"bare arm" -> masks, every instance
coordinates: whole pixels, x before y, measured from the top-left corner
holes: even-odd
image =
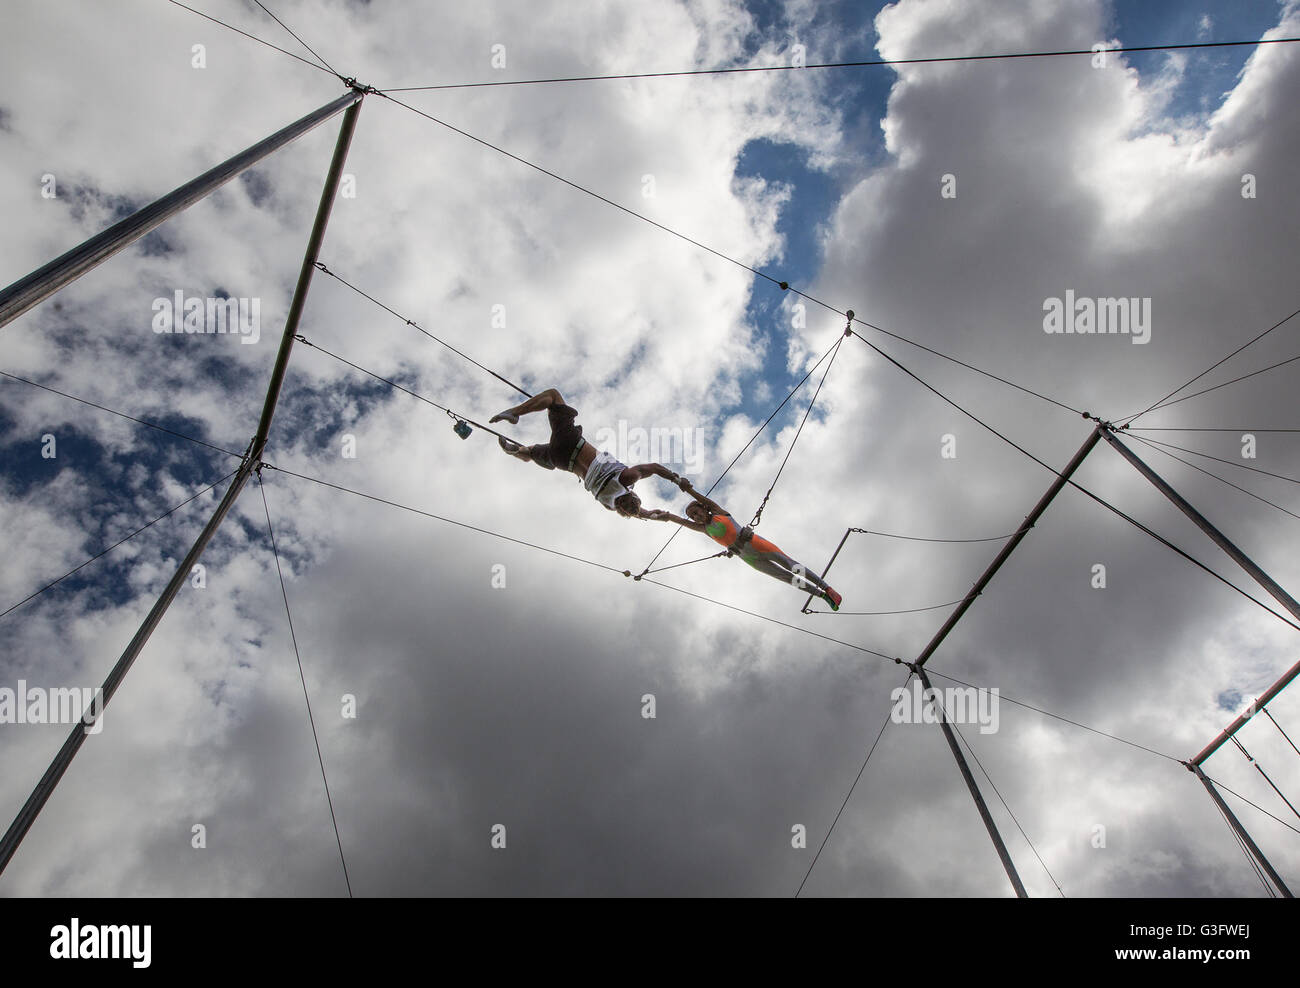
[[[675,515],[665,510],[651,510],[641,509],[639,517],[650,520],[671,521],[689,529],[704,533],[705,526],[680,516]]]
[[[695,490],[690,483],[688,479],[683,477],[679,480],[678,485],[682,490],[692,496],[696,502],[700,504],[712,514],[726,514],[725,509],[704,495]]]
[[[626,468],[620,475],[619,481],[627,488],[639,480],[651,476],[659,476],[673,483],[678,483],[681,478],[673,471],[657,463],[646,463]]]

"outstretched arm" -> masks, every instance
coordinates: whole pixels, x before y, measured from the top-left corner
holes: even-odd
[[[680,516],[675,515],[665,510],[651,510],[641,509],[639,517],[650,520],[671,521],[689,529],[701,532],[705,532],[705,526]]]
[[[726,514],[725,509],[707,497],[694,489],[687,478],[682,477],[677,480],[679,488],[693,497],[696,502],[700,504],[712,514]],[[701,526],[700,530],[704,530]]]
[[[516,425],[520,416],[547,409],[554,405],[564,405],[564,400],[558,389],[550,388],[520,404],[495,415],[489,420],[489,424],[504,420]]]
[[[681,480],[678,474],[658,463],[646,463],[628,467],[620,474],[619,482],[629,487],[641,479],[651,476],[660,476],[676,484]]]

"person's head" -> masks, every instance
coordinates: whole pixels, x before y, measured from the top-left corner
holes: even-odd
[[[697,501],[692,501],[685,507],[685,514],[688,519],[699,524],[706,524],[709,519],[709,512]]]
[[[632,492],[628,492],[618,497],[614,502],[615,510],[620,514],[626,517],[636,517],[639,513],[641,506],[641,501],[638,495]]]

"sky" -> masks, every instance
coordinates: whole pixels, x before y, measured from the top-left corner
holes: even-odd
[[[694,563],[634,581],[667,542],[670,524],[618,518],[567,477],[504,457],[484,430],[459,439],[445,413],[301,344],[292,353],[259,480],[250,482],[1,878],[2,896],[341,896],[515,896],[999,897],[1014,894],[937,725],[905,722],[895,699],[913,661],[998,551],[994,540],[1013,531],[1093,429],[1080,412],[1122,422],[1295,312],[1300,53],[1294,44],[426,90],[417,87],[561,77],[1300,37],[1300,3],[988,0],[443,3],[277,0],[267,5],[333,68],[448,125],[373,93],[364,99],[320,259],[399,317],[318,272],[298,331],[334,354],[481,423],[522,396],[407,324],[408,320],[530,392],[558,387],[592,440],[625,462],[661,459],[712,495],[743,523],[773,486],[757,532],[817,572],[844,595],[840,614],[730,558]],[[205,522],[254,431],[341,117],[332,118],[0,330],[0,611],[9,608],[159,515],[216,486],[72,576],[1,616],[0,691],[99,686]],[[936,686],[997,689],[996,717],[959,724],[975,773],[1028,891],[1034,897],[1241,897],[1267,894],[1204,789],[1179,761],[1193,756],[1294,662],[1294,629],[1074,488],[1061,493],[926,666]],[[0,284],[6,284],[345,91],[338,78],[162,0],[103,3],[17,3],[0,44],[11,82],[0,97]],[[1291,593],[1299,590],[1300,432],[1290,364],[1137,417],[1125,441]],[[1273,723],[1258,715],[1219,753],[1205,767],[1291,888],[1300,882],[1300,850],[1290,812],[1255,766],[1296,802],[1300,761]],[[1280,607],[1104,442],[1080,466],[1077,482],[1254,596]],[[0,722],[0,815],[7,826],[67,734],[67,725]],[[157,332],[177,295],[244,301],[257,334]],[[1047,333],[1054,300],[1131,298],[1139,333]],[[1290,320],[1197,381],[1185,396],[1294,357],[1300,324]],[[313,56],[253,2],[202,0],[192,6],[309,60]],[[684,530],[653,565],[687,563],[719,548]],[[684,495],[655,478],[636,486],[647,506],[682,510]],[[1300,698],[1291,690],[1268,708],[1293,739],[1300,735]],[[770,413],[840,339],[839,346],[727,471]],[[540,414],[508,429],[526,443],[548,438]],[[70,395],[201,440],[202,446],[64,396]]]

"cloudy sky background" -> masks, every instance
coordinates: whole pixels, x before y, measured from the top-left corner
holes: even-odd
[[[1136,413],[1294,310],[1300,50],[1280,45],[1111,57],[1102,69],[1079,57],[394,93],[406,102],[871,323],[1108,419]],[[793,895],[907,673],[876,656],[662,588],[271,472],[264,478],[353,889],[359,895]],[[669,462],[705,489],[844,327],[842,321],[710,254],[374,95],[365,100],[347,164],[357,196],[337,201],[321,257],[338,274],[529,390],[559,386],[586,428],[700,429],[701,459]],[[345,890],[256,483],[251,483],[206,554],[207,588],[184,588],[2,878],[4,895],[341,895]],[[1035,2],[447,4],[278,0],[271,8],[342,73],[379,87],[789,63],[797,43],[813,62],[1300,36],[1298,3]],[[10,13],[0,48],[12,82],[0,104],[0,283],[9,283],[112,222],[339,94],[339,81],[160,0],[21,5]],[[928,665],[937,686],[953,675],[1180,759],[1190,757],[1295,661],[1293,630],[1076,491],[1065,491]],[[335,137],[327,123],[0,331],[0,368],[237,451],[251,438]],[[1013,532],[1052,476],[852,338],[843,344],[759,531],[819,570],[849,526],[922,537],[975,539]],[[605,513],[575,482],[504,457],[482,432],[462,442],[442,413],[303,347],[296,348],[266,456],[270,463],[619,569],[642,570],[670,529]],[[1265,894],[1202,787],[1178,763],[1004,702],[997,733],[963,732],[1066,896],[1245,896]],[[236,460],[8,379],[0,379],[0,610],[236,468]],[[1007,895],[1011,890],[937,727],[894,723],[886,731],[804,890],[810,895]],[[218,499],[211,493],[4,618],[0,686],[100,684]],[[301,330],[312,341],[482,421],[520,396],[329,278],[316,276]],[[911,610],[960,599],[996,552],[996,543],[932,544],[853,534],[829,574],[848,611]],[[1300,478],[1300,437],[1259,431],[1257,460],[1240,458],[1242,431],[1297,428],[1291,365],[1140,418],[1138,425],[1241,430],[1143,434],[1277,474]],[[728,559],[668,571],[662,582],[891,656],[915,659],[948,609],[879,617],[799,613],[803,596]],[[1080,417],[859,325],[858,331],[958,403],[1059,469],[1089,433]],[[1132,445],[1284,586],[1300,590],[1294,518],[1138,443]],[[1077,479],[1260,598],[1260,590],[1103,443]],[[154,334],[152,302],[175,293],[260,298],[262,341]],[[1044,335],[1042,304],[1065,294],[1152,298],[1152,340]],[[714,492],[742,522],[758,507],[806,409],[815,377]],[[0,726],[0,814],[7,826],[64,738],[64,727]],[[1300,759],[1262,716],[1239,738],[1294,802]],[[1208,762],[1208,773],[1286,821],[1291,812],[1231,744]],[[1285,879],[1300,881],[1297,833],[1227,797]],[[1197,384],[1205,387],[1295,355],[1300,326],[1289,322]],[[292,51],[307,53],[253,4],[216,0],[200,8]],[[976,767],[1030,894],[1058,893]],[[1200,459],[1198,464],[1298,513],[1295,483]],[[706,556],[714,544],[683,531],[656,565]],[[1270,708],[1295,738],[1300,702],[1292,691]],[[666,483],[642,483],[647,506],[683,506]],[[544,416],[511,429],[527,441],[545,441]]]

